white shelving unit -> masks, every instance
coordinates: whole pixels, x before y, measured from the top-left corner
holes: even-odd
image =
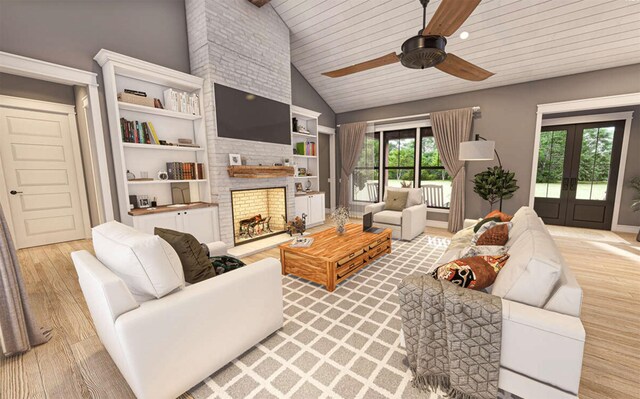
[[[298,125],[304,126],[309,132],[309,134],[295,131],[295,127],[292,122],[292,132],[291,139],[293,152],[297,149],[298,143],[303,143],[310,142],[315,144],[315,153],[308,155],[304,155],[297,153],[292,154],[293,164],[295,168],[294,183],[301,183],[304,189],[309,189],[309,192],[301,193],[296,192],[295,205],[295,210],[296,216],[301,216],[303,213],[307,215],[307,226],[309,227],[321,224],[325,222],[324,209],[324,193],[319,193],[319,163],[318,120],[320,113],[293,105],[291,107],[291,119],[296,118]],[[304,168],[312,176],[303,176],[299,174],[300,168]]]
[[[147,195],[151,201],[155,197],[159,205],[172,204],[171,183],[188,183],[192,202],[211,202],[208,171],[207,142],[203,114],[203,82],[201,78],[102,49],[94,58],[102,66],[115,174],[118,191],[118,201],[121,221],[135,227],[135,218],[144,218],[148,221],[154,215],[134,216],[129,214],[129,195]],[[164,91],[169,88],[190,93],[196,93],[200,99],[200,115],[195,115],[118,101],[117,94],[127,89],[142,91],[152,98],[159,98],[164,105]],[[152,123],[159,139],[177,144],[179,138],[189,138],[200,148],[123,142],[120,124],[120,118]],[[190,162],[203,164],[204,178],[196,180],[159,180],[158,172],[167,170],[166,162]],[[142,172],[146,172],[153,181],[127,181],[127,171],[131,171],[139,179]],[[217,235],[217,207],[213,222]],[[215,238],[207,234],[206,238]]]

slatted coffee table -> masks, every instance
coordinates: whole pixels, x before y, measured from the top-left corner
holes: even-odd
[[[335,290],[336,285],[380,257],[391,252],[391,229],[386,229],[382,232],[377,234],[362,231],[362,224],[346,224],[346,232],[342,235],[337,235],[335,228],[330,228],[324,231],[310,235],[315,240],[309,248],[292,248],[289,243],[280,245],[280,255],[283,275],[291,274],[325,286],[330,292]]]

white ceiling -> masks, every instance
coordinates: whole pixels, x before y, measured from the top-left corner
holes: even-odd
[[[321,73],[378,57],[393,51],[400,53],[400,47],[404,40],[417,34],[422,24],[422,8],[418,0],[271,0],[272,5],[291,30],[291,61],[336,113],[499,86],[631,64],[640,63],[640,0],[484,0],[456,33],[449,38],[446,50],[497,74],[482,82],[470,82],[450,76],[436,69],[414,70],[405,68],[398,63],[340,78],[324,77]],[[427,9],[427,21],[440,4],[440,0],[432,0]],[[458,38],[461,31],[468,31],[471,35],[466,41]]]

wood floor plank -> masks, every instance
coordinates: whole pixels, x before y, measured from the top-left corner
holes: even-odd
[[[83,341],[76,343],[72,346],[73,355],[80,368],[81,373],[91,397],[98,399],[125,399],[130,398],[135,399],[135,396],[129,387],[126,381],[112,360],[97,336],[94,336]]]

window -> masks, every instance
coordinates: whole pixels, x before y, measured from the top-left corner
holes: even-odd
[[[380,178],[380,161],[379,156],[380,136],[379,132],[366,134],[362,151],[357,164],[352,174],[352,201],[378,203],[379,184]]]
[[[423,189],[427,206],[431,208],[439,208],[448,209],[450,204],[451,194],[451,177],[446,171],[439,157],[438,151],[432,131],[430,127],[420,129],[420,139],[421,143],[420,150],[420,177],[419,184]]]
[[[415,173],[415,155],[416,129],[406,129],[404,130],[384,132],[384,182],[385,187],[414,187]]]

